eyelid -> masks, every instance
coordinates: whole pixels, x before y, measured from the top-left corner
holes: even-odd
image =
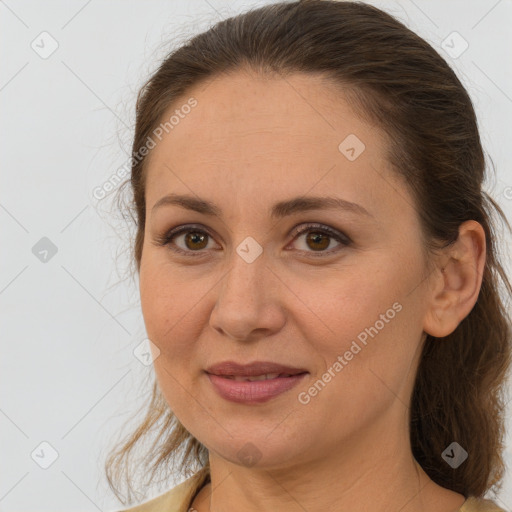
[[[319,231],[323,231],[327,233],[337,240],[347,245],[353,242],[347,235],[340,231],[323,224],[314,222],[310,223],[306,222],[307,223],[302,223],[297,226],[290,232],[290,236],[293,236],[294,240],[297,235],[301,235],[309,231],[313,231],[316,229]]]
[[[185,224],[174,227],[167,231],[161,236],[156,236],[155,239],[156,244],[160,246],[168,246],[174,252],[188,256],[196,257],[197,256],[204,256],[206,250],[195,251],[185,250],[176,246],[172,247],[171,239],[186,233],[195,231],[199,232],[203,232],[209,237],[213,239],[214,237],[207,228],[199,224]]]

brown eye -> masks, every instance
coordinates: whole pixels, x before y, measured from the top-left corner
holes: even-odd
[[[331,244],[332,239],[333,240],[339,243],[337,244],[342,247],[350,245],[351,241],[347,236],[328,227],[320,224],[307,225],[306,228],[294,230],[295,241],[305,235],[304,242],[305,248],[299,249],[301,252],[312,253],[311,256],[320,256],[326,254],[330,254],[338,251],[339,247],[331,250],[327,250]]]
[[[313,256],[317,256],[330,255],[338,250],[351,244],[351,239],[342,233],[321,224],[313,224],[301,229],[295,229],[293,233],[294,237],[294,241],[300,238],[304,235],[304,247],[298,251]],[[212,237],[207,231],[193,226],[182,226],[171,231],[162,237],[157,237],[156,241],[160,245],[165,245],[175,252],[189,256],[202,256],[207,255],[208,243]],[[338,243],[338,247],[332,248],[328,250],[333,240]],[[182,236],[182,241],[177,243]]]
[[[193,231],[188,231],[185,235],[184,242],[187,249],[191,249],[195,250],[199,249],[204,249],[206,246],[205,241],[209,235],[203,232]]]
[[[179,229],[173,230],[156,240],[159,245],[164,245],[168,246],[175,252],[193,256],[200,256],[205,254],[210,236],[206,231],[192,226],[186,226]],[[175,242],[181,238],[183,239],[178,243]]]
[[[331,236],[320,232],[309,232],[306,237],[306,243],[310,243],[314,246],[309,246],[315,250],[319,250],[326,249],[330,244],[330,240]]]

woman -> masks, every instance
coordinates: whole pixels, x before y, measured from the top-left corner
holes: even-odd
[[[137,226],[134,255],[140,280],[141,305],[157,377],[145,421],[107,460],[107,475],[114,491],[133,447],[161,421],[158,437],[141,466],[151,483],[158,469],[184,470],[188,478],[177,487],[129,511],[367,511],[431,512],[505,510],[482,495],[498,488],[503,478],[504,384],[511,360],[511,323],[498,291],[499,279],[512,291],[498,257],[491,210],[504,217],[497,204],[483,191],[484,157],[471,99],[450,67],[431,46],[387,13],[361,3],[311,0],[266,6],[221,22],[170,54],[139,93],[131,175]]]

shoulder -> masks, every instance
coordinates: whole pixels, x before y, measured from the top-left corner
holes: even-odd
[[[209,475],[207,468],[202,468],[201,470],[173,488],[166,492],[145,502],[131,508],[117,511],[118,512],[160,512],[164,510],[168,512],[188,512],[189,505],[195,495],[203,485]]]
[[[510,512],[500,507],[493,501],[488,499],[474,497],[468,497],[466,501],[461,508],[459,512]]]

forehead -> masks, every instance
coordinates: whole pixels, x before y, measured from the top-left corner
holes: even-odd
[[[149,155],[146,198],[149,207],[157,201],[162,192],[178,189],[182,192],[189,192],[192,187],[202,196],[208,195],[215,201],[224,199],[225,194],[238,195],[246,190],[258,198],[271,197],[281,199],[286,196],[305,194],[314,187],[316,193],[338,191],[348,200],[357,201],[364,191],[367,201],[376,198],[383,184],[381,174],[387,165],[385,139],[380,129],[360,119],[353,111],[342,90],[320,76],[301,74],[271,78],[249,73],[241,72],[221,76],[192,88],[169,108],[163,118],[164,122],[191,98],[197,102],[193,108],[183,110],[178,123],[164,135]]]
[[[216,77],[208,82],[191,88],[183,97],[175,101],[164,116],[164,122],[193,96],[197,104],[187,114],[182,116],[177,125],[172,128],[167,138],[177,143],[188,142],[179,149],[194,153],[193,148],[201,143],[208,144],[230,143],[237,137],[241,146],[243,138],[255,133],[275,140],[273,146],[283,149],[287,147],[285,143],[295,139],[299,145],[324,143],[324,147],[331,146],[353,131],[361,138],[375,144],[374,127],[359,119],[355,114],[341,87],[337,87],[320,75],[295,74],[285,77],[265,77],[258,74],[241,71]],[[288,140],[276,139],[272,134],[276,134]]]

